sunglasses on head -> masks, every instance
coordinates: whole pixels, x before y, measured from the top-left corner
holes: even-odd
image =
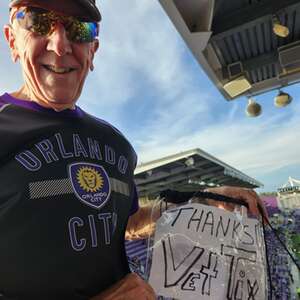
[[[19,10],[16,12],[15,17],[20,26],[25,29],[41,36],[47,36],[51,34],[54,30],[57,22],[61,23],[64,27],[66,31],[67,37],[70,41],[77,43],[88,43],[93,41],[97,38],[98,34],[98,24],[95,22],[85,22],[81,21],[74,17],[68,16],[60,15],[52,11],[48,11],[40,8],[27,7]]]

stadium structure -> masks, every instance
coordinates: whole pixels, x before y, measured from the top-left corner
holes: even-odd
[[[291,177],[289,177],[288,182],[278,189],[278,195],[277,197],[278,201],[278,205],[280,209],[300,209],[300,180],[297,180]]]
[[[249,98],[273,90],[279,90],[277,95],[274,99],[275,105],[281,107],[288,105],[293,100],[290,95],[280,90],[285,87],[300,82],[300,0],[183,0],[159,0],[164,10],[204,71],[226,100],[230,101],[244,96]],[[252,98],[250,107],[256,109],[255,103]],[[254,111],[254,117],[259,111]],[[253,113],[249,108],[248,113]]]
[[[140,198],[152,199],[158,196],[161,191],[168,189],[174,189],[180,191],[200,190],[208,187],[212,187],[224,185],[251,188],[263,187],[263,184],[240,171],[200,149],[192,149],[145,163],[138,166],[135,171],[135,180]]]

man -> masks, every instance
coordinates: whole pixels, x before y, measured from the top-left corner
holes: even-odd
[[[124,246],[124,237],[126,229],[131,235],[150,223],[150,208],[139,208],[133,174],[137,159],[133,148],[121,133],[105,121],[92,117],[76,106],[88,72],[93,70],[93,58],[99,46],[98,31],[101,16],[93,0],[11,0],[10,5],[10,23],[3,28],[11,53],[12,60],[20,63],[25,84],[17,91],[0,97],[0,184],[1,188],[0,199],[0,299],[129,299],[156,299],[153,289],[139,277],[129,272]],[[258,197],[253,191],[223,187],[212,191],[244,199],[249,205],[252,212],[257,213]],[[160,214],[154,211],[154,221]]]

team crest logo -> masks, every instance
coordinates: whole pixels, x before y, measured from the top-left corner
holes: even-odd
[[[88,205],[94,208],[99,209],[106,204],[109,198],[111,189],[110,188],[110,182],[107,174],[103,167],[99,165],[88,163],[76,163],[69,165],[69,175],[72,186],[75,193],[79,200]]]

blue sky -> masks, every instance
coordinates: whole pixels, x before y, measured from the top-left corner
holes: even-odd
[[[199,148],[211,154],[263,183],[265,187],[262,191],[271,191],[286,183],[289,175],[300,180],[300,85],[295,85],[284,89],[295,98],[291,105],[283,109],[274,108],[273,101],[276,91],[259,96],[255,99],[263,106],[263,114],[257,118],[245,117],[246,97],[228,103],[212,84],[191,54],[157,0],[108,0],[98,1],[103,18],[100,35],[100,48],[95,58],[95,70],[89,76],[78,105],[90,113],[110,122],[126,135],[137,151],[140,163],[190,149]],[[8,48],[3,37],[0,38],[0,93],[11,92],[19,88],[22,83],[22,78],[19,65],[10,61]],[[7,1],[0,1],[0,21],[2,27],[7,19]]]

